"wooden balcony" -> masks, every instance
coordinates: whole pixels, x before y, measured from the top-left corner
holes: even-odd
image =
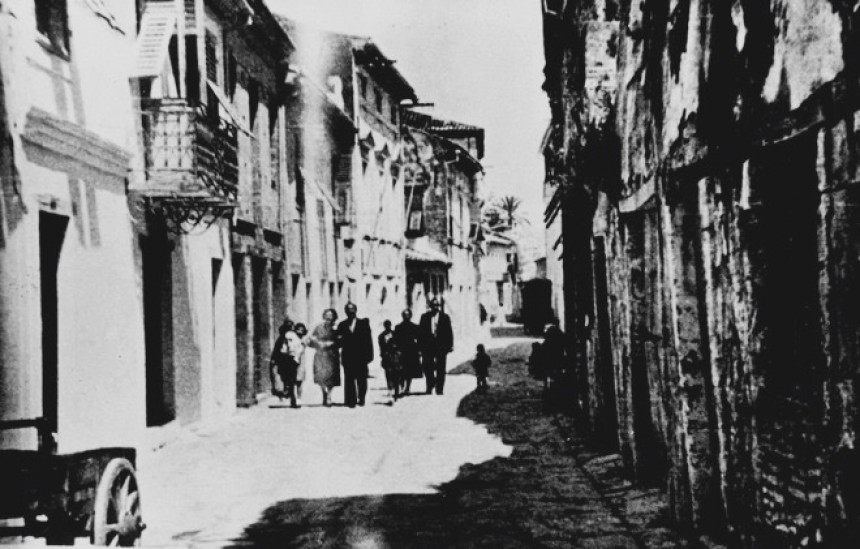
[[[164,202],[177,201],[189,204],[210,204],[215,208],[230,209],[236,206],[238,185],[237,128],[233,123],[208,111],[206,105],[193,105],[184,99],[169,98],[143,100],[141,105],[145,174],[143,188],[134,189],[151,200]]]

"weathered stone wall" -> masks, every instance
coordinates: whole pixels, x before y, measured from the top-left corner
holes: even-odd
[[[631,473],[640,481],[665,482],[676,520],[734,545],[747,547],[842,546],[858,534],[858,456],[855,448],[856,402],[860,333],[858,262],[858,102],[856,2],[777,0],[769,3],[690,0],[650,0],[610,6],[571,6],[561,15],[545,13],[546,84],[555,123],[563,126],[564,143],[546,163],[564,187],[565,289],[572,360],[579,386],[575,391],[595,435],[606,443],[609,428]],[[595,102],[594,75],[613,75],[604,64],[614,57],[614,99]],[[600,120],[589,115],[597,104],[614,131],[602,131]],[[591,254],[586,256],[575,243],[590,238]],[[603,153],[600,163],[593,160],[596,145]],[[577,222],[584,215],[594,217],[592,224]],[[605,32],[611,22],[618,26],[617,34]]]

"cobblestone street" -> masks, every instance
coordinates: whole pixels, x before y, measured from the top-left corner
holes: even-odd
[[[585,453],[567,418],[542,414],[539,383],[528,378],[524,362],[531,340],[509,338],[492,340],[491,390],[485,395],[472,394],[475,382],[466,363],[452,369],[444,396],[413,395],[389,407],[380,372],[375,372],[365,409],[321,408],[316,391],[306,391],[304,407],[297,411],[271,404],[239,412],[228,425],[211,431],[199,430],[139,459],[146,521],[145,545],[265,547],[683,547],[684,539],[659,525],[662,507],[658,490],[636,491],[618,475],[618,458]],[[423,393],[423,379],[412,388]]]

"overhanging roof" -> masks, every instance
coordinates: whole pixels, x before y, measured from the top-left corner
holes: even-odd
[[[413,128],[450,138],[464,138],[473,137],[477,139],[477,153],[479,157],[483,157],[484,153],[484,147],[485,131],[483,128],[455,121],[446,120],[433,117],[429,115],[411,110],[404,110],[402,114],[403,124]]]
[[[409,99],[414,102],[418,101],[415,91],[405,78],[394,66],[394,61],[384,55],[370,37],[353,36],[349,38],[352,42],[356,63],[364,67],[371,77],[399,100]]]

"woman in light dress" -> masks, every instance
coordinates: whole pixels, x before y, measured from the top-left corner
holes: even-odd
[[[309,339],[309,345],[316,350],[313,364],[314,380],[322,389],[324,406],[331,406],[331,389],[340,385],[340,368],[339,353],[335,323],[338,315],[334,309],[326,309],[323,314],[323,322],[314,328]]]
[[[294,393],[299,407],[301,406],[302,392],[302,385],[306,377],[308,353],[304,352],[308,341],[308,331],[306,326],[302,323],[297,323],[294,328],[297,339],[290,345],[290,352],[297,364],[295,384],[294,385],[295,389]]]

